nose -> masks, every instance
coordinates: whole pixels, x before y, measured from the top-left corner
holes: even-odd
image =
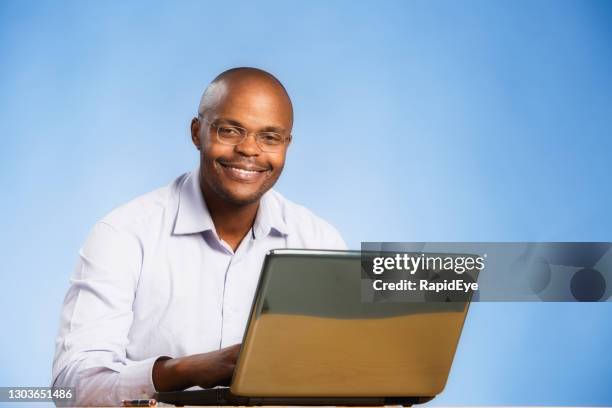
[[[235,146],[235,151],[245,156],[257,156],[260,154],[261,150],[256,141],[255,135],[253,133],[249,133],[242,141],[241,143]]]

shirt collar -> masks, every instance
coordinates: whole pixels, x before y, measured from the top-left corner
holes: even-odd
[[[180,188],[178,208],[176,222],[173,231],[174,234],[190,234],[202,232],[208,230],[215,231],[214,225],[202,194],[199,182],[199,168],[197,168],[188,174],[186,179]]]
[[[200,186],[199,168],[197,168],[188,174],[186,179],[180,188],[179,197],[179,201],[176,220],[173,232],[175,234],[191,234],[203,232],[209,230],[216,232],[213,222],[203,196]],[[282,235],[287,235],[287,227],[281,213],[281,210],[275,198],[272,191],[268,191],[262,196],[256,217],[253,227],[253,234],[255,238],[262,238],[270,234],[276,233]]]
[[[253,233],[255,238],[261,238],[271,234],[277,234],[283,236],[288,235],[288,230],[285,222],[282,216],[282,212],[277,200],[272,190],[270,190],[261,197],[260,203],[253,227]]]

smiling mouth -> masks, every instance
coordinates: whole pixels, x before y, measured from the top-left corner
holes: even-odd
[[[238,181],[251,182],[257,181],[265,175],[268,171],[270,170],[259,166],[253,166],[241,164],[228,163],[217,161],[223,170],[229,177]]]

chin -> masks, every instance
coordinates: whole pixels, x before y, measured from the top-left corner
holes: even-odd
[[[223,190],[218,193],[225,201],[234,205],[242,206],[252,204],[258,202],[263,195],[268,190],[242,191],[234,191],[225,189],[221,189]]]
[[[240,195],[232,195],[228,196],[226,201],[230,202],[232,204],[239,206],[243,206],[252,204],[258,202],[263,194],[259,194],[257,195],[244,196]]]

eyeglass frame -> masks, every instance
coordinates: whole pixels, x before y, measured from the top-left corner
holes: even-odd
[[[230,125],[226,126],[229,127],[234,128],[245,132],[239,132],[245,136],[241,139],[238,143],[234,144],[223,141],[221,139],[218,132],[220,125],[214,123],[214,121],[210,121],[203,116],[202,114],[198,113],[197,117],[210,125],[210,126],[215,127],[216,138],[218,142],[224,145],[231,146],[237,146],[244,142],[248,138],[249,134],[254,133],[255,135],[255,141],[257,145],[262,152],[271,153],[278,153],[290,143],[292,139],[292,134],[284,135],[278,132],[250,132],[245,128],[240,126]],[[281,145],[278,145],[282,147],[277,151],[273,151],[265,150],[260,143],[258,135],[261,133],[274,133],[278,134],[283,137],[283,141]]]

